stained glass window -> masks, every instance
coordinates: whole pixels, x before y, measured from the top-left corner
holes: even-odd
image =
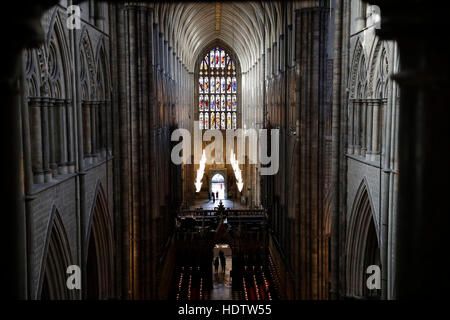
[[[209,120],[207,112],[206,115],[204,118],[204,125],[203,123],[204,129],[209,129]]]
[[[208,111],[209,109],[209,96],[207,95],[205,95],[203,105],[203,111]]]
[[[211,77],[211,83],[210,87],[211,89],[211,93],[215,93],[215,87],[216,89],[215,84],[215,78],[213,77]]]
[[[215,113],[213,112],[211,112],[211,116],[210,129],[215,129]]]
[[[216,129],[220,129],[220,123],[221,125],[220,120],[221,120],[220,116],[220,112],[216,112]]]
[[[211,111],[215,111],[215,96],[213,95],[211,95],[210,106]],[[209,110],[204,110],[207,111]]]
[[[200,111],[199,118],[200,129],[203,129],[203,122],[204,124],[203,113],[201,112]]]
[[[199,93],[199,122],[200,129],[217,129],[224,130],[237,128],[238,93],[236,67],[234,61],[226,51],[220,48],[214,48],[204,57],[200,63],[199,84],[198,83]]]

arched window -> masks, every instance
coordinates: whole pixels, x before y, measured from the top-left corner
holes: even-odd
[[[215,174],[212,179],[211,181],[214,183],[223,183],[225,181],[223,175],[219,174]]]
[[[206,54],[200,63],[199,76],[199,91],[198,100],[199,116],[198,118],[200,129],[216,129],[225,130],[237,128],[238,94],[238,87],[236,69],[236,64],[226,51],[218,47],[216,47]]]

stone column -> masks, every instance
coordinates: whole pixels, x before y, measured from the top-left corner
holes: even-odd
[[[372,99],[368,99],[366,103],[366,159],[370,159],[371,158],[372,150],[372,136],[373,130],[372,132],[373,106],[374,102]]]
[[[57,136],[56,138],[58,128],[57,128],[59,120],[57,122],[56,116],[55,103],[55,99],[49,99],[48,104],[48,125],[49,157],[49,167],[53,178],[58,174],[58,168],[56,156],[57,150],[56,143],[57,145]]]
[[[92,148],[91,125],[91,102],[86,101],[82,101],[82,114],[83,118],[84,144],[84,153],[85,163],[88,164],[92,163]]]
[[[72,100],[67,99],[64,101],[65,105],[65,116],[66,120],[67,152],[67,171],[71,174],[75,172],[75,155],[74,136],[74,132],[73,111]]]
[[[44,178],[44,182],[52,182],[52,173],[50,169],[50,150],[49,127],[49,114],[48,110],[49,100],[48,98],[42,98],[41,103],[41,114],[42,144],[43,164]]]
[[[354,152],[354,125],[354,107],[355,101],[354,99],[350,99],[348,105],[348,138],[347,153],[349,154],[353,154]]]
[[[28,103],[29,107],[30,123],[30,133],[31,137],[30,141],[32,161],[33,182],[36,184],[44,183],[43,159],[42,138],[41,115],[41,103],[39,98],[31,98]]]
[[[91,127],[91,157],[94,162],[97,157],[98,157],[98,101],[94,101],[90,103]]]
[[[299,102],[297,106],[300,120],[299,169],[296,177],[299,181],[299,192],[291,197],[298,197],[298,229],[290,231],[300,235],[296,240],[300,243],[298,257],[299,263],[296,271],[299,276],[297,284],[299,290],[293,293],[296,299],[325,299],[325,294],[320,290],[326,282],[322,276],[322,269],[321,262],[326,257],[319,243],[324,230],[320,227],[324,224],[322,212],[323,204],[323,196],[321,188],[324,174],[326,170],[323,160],[324,122],[324,114],[329,107],[322,98],[321,88],[325,88],[327,79],[323,68],[326,64],[326,50],[329,15],[328,3],[322,2],[319,7],[301,9],[295,11],[296,48],[295,53],[296,68],[300,70],[309,70],[298,75]],[[284,209],[284,205],[278,211],[281,215]]]
[[[372,127],[372,151],[370,159],[373,161],[377,160],[377,157],[380,153],[380,142],[381,126],[382,122],[380,118],[380,108],[381,100],[377,99],[378,100],[373,100],[373,106]]]
[[[111,156],[112,154],[113,136],[111,116],[112,116],[112,105],[111,101],[107,100],[106,102],[105,100],[105,135],[106,133],[105,144],[106,152],[108,156]]]
[[[366,155],[367,147],[366,143],[367,125],[367,100],[365,99],[361,99],[360,106],[360,116],[359,121],[360,119],[359,128],[359,138],[361,146],[360,155],[364,156]]]
[[[58,160],[57,158],[58,164],[58,174],[68,174],[67,165],[67,134],[66,111],[66,103],[64,99],[60,99],[55,102],[57,116],[55,118],[58,122],[58,130],[57,134],[58,138]]]
[[[353,102],[353,109],[354,115],[353,130],[354,154],[361,154],[361,148],[360,129],[360,125],[361,105],[361,100],[359,99],[354,99]]]
[[[108,139],[107,138],[108,134],[107,129],[107,109],[106,111],[107,102],[102,100],[99,104],[99,112],[100,116],[99,118],[101,130],[100,133],[100,145],[101,157],[104,158],[107,156],[107,143]]]

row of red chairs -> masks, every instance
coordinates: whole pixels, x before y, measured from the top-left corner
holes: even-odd
[[[242,278],[242,286],[243,296],[245,300],[272,300],[271,286],[262,267],[262,266],[257,267],[253,266],[249,267],[245,266],[244,269],[244,274]]]
[[[199,266],[195,267],[181,267],[180,273],[177,282],[177,287],[176,300],[203,300],[205,296],[203,290],[203,278],[201,277],[200,268]]]

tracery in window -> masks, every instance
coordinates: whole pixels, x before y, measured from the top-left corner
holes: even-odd
[[[216,129],[225,130],[237,128],[237,118],[236,114],[238,110],[236,66],[233,60],[225,50],[217,47],[208,52],[200,63],[199,80],[199,123],[200,129]]]

